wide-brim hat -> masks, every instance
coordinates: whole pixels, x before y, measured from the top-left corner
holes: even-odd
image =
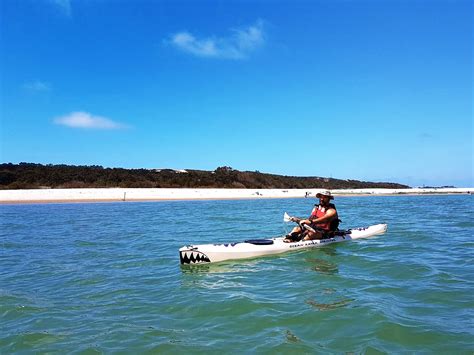
[[[334,199],[334,197],[330,191],[329,190],[325,190],[316,194],[316,198],[321,198],[323,196],[329,197],[329,199]]]

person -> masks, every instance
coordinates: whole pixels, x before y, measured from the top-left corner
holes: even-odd
[[[327,190],[316,194],[316,198],[319,198],[319,204],[315,204],[310,216],[306,219],[297,218],[292,216],[291,221],[299,223],[289,234],[285,236],[284,242],[291,242],[301,240],[323,239],[332,236],[337,229],[340,221],[338,215],[335,205],[329,202],[335,198],[330,191]],[[301,226],[306,225],[310,226],[313,230],[307,230]]]

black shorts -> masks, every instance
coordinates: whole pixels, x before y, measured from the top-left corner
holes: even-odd
[[[315,225],[310,225],[315,231],[322,234],[322,239],[326,239],[334,237],[335,233],[335,231],[330,230],[326,230],[318,227]]]

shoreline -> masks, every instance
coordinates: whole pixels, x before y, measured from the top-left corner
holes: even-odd
[[[100,203],[123,202],[151,202],[174,201],[219,200],[272,199],[287,198],[314,198],[317,193],[324,189],[210,189],[203,188],[199,189],[178,188],[174,189],[168,188],[141,189],[125,188],[89,188],[87,189],[42,189],[20,190],[0,190],[0,204],[36,204],[59,203]],[[394,196],[444,195],[474,194],[474,188],[414,188],[410,189],[359,189],[331,190],[335,197]]]

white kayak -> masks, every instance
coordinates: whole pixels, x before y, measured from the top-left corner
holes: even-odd
[[[249,241],[221,244],[213,244],[191,245],[185,246],[179,249],[181,264],[196,264],[218,262],[229,260],[243,259],[282,253],[292,250],[299,250],[307,248],[319,247],[324,245],[351,240],[369,237],[385,233],[387,229],[387,224],[378,224],[367,227],[357,228],[339,232],[337,236],[330,238],[319,240],[313,240],[287,243],[283,241],[284,237],[279,237],[267,239],[247,240]]]

